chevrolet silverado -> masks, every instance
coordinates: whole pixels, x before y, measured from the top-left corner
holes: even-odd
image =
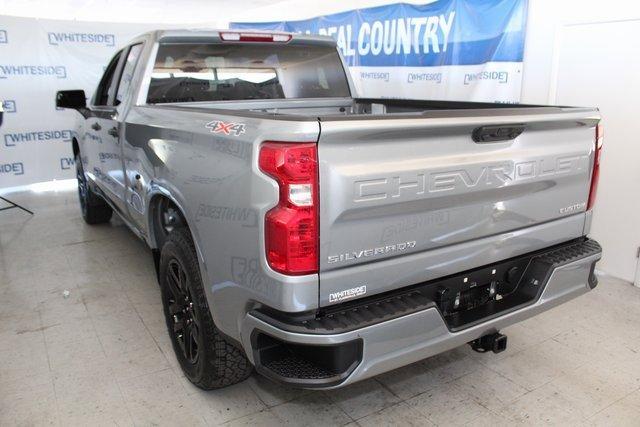
[[[87,224],[108,223],[114,211],[152,249],[168,330],[178,360],[187,378],[202,389],[220,388],[243,380],[254,370],[277,381],[303,388],[337,388],[420,360],[468,343],[477,351],[503,351],[508,341],[499,330],[581,295],[597,285],[594,267],[602,252],[597,242],[588,238],[598,177],[602,135],[598,109],[586,108],[438,101],[371,99],[357,96],[336,44],[328,37],[264,32],[170,30],[145,33],[116,53],[88,103],[83,90],[58,91],[56,106],[79,111],[73,142],[80,205]]]

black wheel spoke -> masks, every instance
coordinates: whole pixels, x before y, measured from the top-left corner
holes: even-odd
[[[174,279],[168,278],[167,280],[169,287],[169,289],[172,294],[173,299],[176,301],[179,306],[180,310],[181,309],[181,305],[180,301],[182,300],[181,293],[179,289],[173,280]]]
[[[188,361],[193,362],[193,354],[192,339],[192,328],[191,326],[188,322],[185,328],[184,338],[185,346],[185,356]]]
[[[179,267],[175,262],[173,265],[172,263],[170,270],[169,269],[170,276],[174,284],[179,288],[181,288],[181,280],[179,277],[179,272],[177,271]]]
[[[185,339],[184,330],[181,331],[183,332],[177,333],[176,337],[179,345],[184,356],[186,354],[185,345]]]
[[[198,341],[199,331],[199,323],[196,318],[191,297],[191,292],[189,286],[189,279],[186,271],[178,260],[174,258],[170,260],[167,266],[165,278],[168,292],[166,304],[167,304],[169,314],[173,321],[172,328],[173,336],[177,343],[185,360],[192,364],[196,363],[198,359],[198,351],[200,346]]]
[[[193,323],[196,328],[199,328],[200,325],[199,322],[196,317],[195,314],[192,314],[191,318]]]
[[[179,277],[180,281],[181,287],[184,291],[185,297],[188,295],[187,280],[186,273],[181,267],[178,272]]]
[[[199,328],[200,326],[200,324],[193,306],[193,304],[194,303],[190,302],[189,308],[191,316],[192,321],[195,326],[195,327]],[[189,300],[191,301],[191,297]]]
[[[196,323],[195,322],[191,324],[191,334],[193,341],[193,345],[196,347],[196,353],[199,346],[198,333],[199,329]]]
[[[198,336],[198,329],[194,322],[193,324],[192,322],[190,329],[190,337],[191,345],[190,343],[191,355],[191,359],[195,362],[197,361],[199,345]]]
[[[174,323],[173,327],[174,333],[179,334],[184,334],[184,330],[185,330],[184,326],[184,322],[181,320],[176,320]]]
[[[167,280],[169,284],[170,289],[173,294],[174,299],[178,305],[181,305],[184,298],[184,292],[179,277],[180,275],[179,270],[181,270],[179,265],[175,260],[169,264]]]

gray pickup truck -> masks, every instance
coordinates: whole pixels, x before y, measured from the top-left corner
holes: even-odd
[[[601,255],[600,245],[588,237],[597,183],[602,134],[598,109],[504,104],[356,98],[338,48],[330,38],[254,31],[154,31],[138,37],[114,56],[88,105],[83,90],[59,91],[55,105],[80,112],[72,147],[76,162],[79,197],[84,219],[91,225],[109,221],[113,211],[151,248],[156,266],[168,329],[178,361],[190,381],[207,390],[243,381],[254,369],[274,380],[304,388],[336,388],[406,365],[467,343],[478,351],[502,351],[508,342],[499,330],[583,294],[597,285],[594,267]]]

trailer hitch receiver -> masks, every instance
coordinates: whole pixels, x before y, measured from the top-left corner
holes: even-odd
[[[489,334],[481,337],[469,343],[474,351],[484,353],[488,351],[492,351],[494,353],[499,353],[507,349],[507,336],[497,332],[498,333]]]

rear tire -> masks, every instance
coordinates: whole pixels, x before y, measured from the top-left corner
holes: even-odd
[[[241,349],[224,337],[214,324],[203,287],[195,248],[188,229],[184,227],[174,228],[169,234],[161,250],[159,269],[159,278],[165,316],[168,330],[177,359],[186,377],[199,388],[207,390],[225,387],[242,381],[250,375],[253,368]]]
[[[78,194],[83,218],[87,224],[91,225],[105,223],[110,221],[113,212],[110,206],[99,196],[93,192],[84,172],[82,162],[79,153],[74,158],[76,168],[76,172],[78,184]]]

